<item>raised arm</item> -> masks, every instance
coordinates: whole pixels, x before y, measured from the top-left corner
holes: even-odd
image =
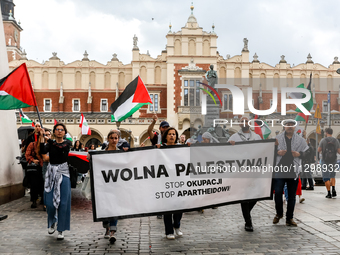
[[[153,131],[154,127],[155,124],[158,118],[156,114],[153,115],[153,120],[151,124],[150,124],[148,128],[148,133],[151,141],[153,139],[154,135]]]

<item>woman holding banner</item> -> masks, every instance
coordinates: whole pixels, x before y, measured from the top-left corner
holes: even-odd
[[[180,221],[182,217],[182,213],[168,213],[170,214],[165,214],[163,218],[165,227],[166,238],[171,240],[175,239],[174,230],[175,230],[177,236],[182,236],[183,234],[180,229]],[[164,132],[164,133],[162,137],[162,146],[167,146],[176,145],[178,140],[178,133],[176,129],[171,127]],[[160,148],[160,144],[155,145],[159,148]]]
[[[64,139],[64,137],[67,132],[66,126],[61,123],[57,123],[52,130],[55,137],[55,140],[48,139],[46,145],[44,138],[44,130],[40,130],[40,142],[41,154],[45,154],[49,153],[50,162],[47,167],[45,178],[45,186],[44,201],[47,208],[48,220],[48,233],[53,234],[57,228],[58,234],[57,240],[63,240],[64,236],[63,231],[70,230],[71,193],[71,186],[69,170],[67,160],[71,145],[72,145],[70,141]]]
[[[104,221],[103,223],[103,227],[106,228],[106,232],[104,238],[109,238],[109,242],[112,244],[115,243],[116,239],[115,234],[117,230],[117,225],[118,219],[113,219],[115,220],[108,221]],[[117,150],[119,151],[119,148],[117,146],[118,142],[120,138],[120,132],[117,130],[112,130],[108,133],[107,137],[108,141],[108,145],[105,149],[106,151]]]

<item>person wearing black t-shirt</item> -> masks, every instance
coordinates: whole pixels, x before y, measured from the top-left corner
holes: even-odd
[[[57,123],[53,129],[53,133],[56,139],[54,140],[49,139],[45,145],[43,135],[41,135],[40,146],[41,150],[41,154],[49,154],[50,163],[48,165],[45,180],[45,188],[44,199],[48,215],[48,233],[53,234],[57,228],[58,234],[57,240],[63,240],[64,236],[63,232],[70,229],[71,194],[71,187],[69,170],[67,161],[68,159],[68,154],[72,145],[70,141],[64,139],[64,137],[67,132],[65,125],[61,123]]]

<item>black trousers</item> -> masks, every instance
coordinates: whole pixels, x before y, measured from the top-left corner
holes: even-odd
[[[250,202],[242,202],[241,205],[242,212],[244,219],[247,225],[248,224],[252,224],[251,217],[251,211],[255,205],[257,201],[254,201]]]
[[[38,195],[40,195],[43,200],[43,191],[44,189],[41,168],[35,171],[27,171],[27,175],[30,185],[30,201],[35,201],[38,199]]]
[[[165,229],[166,235],[173,234],[174,234],[174,228],[179,228],[180,226],[180,221],[182,217],[182,213],[176,213],[172,214],[164,214],[163,219],[164,219]]]

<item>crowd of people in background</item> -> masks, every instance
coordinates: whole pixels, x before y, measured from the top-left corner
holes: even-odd
[[[109,151],[114,150],[128,151],[130,147],[129,143],[122,138],[119,130],[111,130],[107,136],[107,140],[98,146],[91,144],[86,148],[78,139],[73,144],[64,138],[68,131],[63,123],[57,123],[52,130],[44,129],[37,123],[34,130],[21,145],[23,154],[27,162],[24,168],[26,181],[30,189],[31,208],[37,208],[37,202],[40,195],[40,203],[47,212],[47,226],[49,235],[58,230],[58,240],[64,240],[64,231],[70,230],[71,195],[70,176],[68,162],[68,151],[83,152],[101,150]],[[273,180],[273,186],[276,214],[273,220],[273,224],[277,224],[283,216],[283,193],[287,199],[286,226],[298,226],[293,218],[296,199],[296,195],[302,195],[301,190],[314,190],[314,184],[310,172],[304,174],[303,169],[306,164],[311,164],[315,162],[315,152],[309,142],[303,136],[296,133],[293,121],[287,121],[284,130],[276,136],[276,142],[275,153],[277,166],[293,167],[294,170],[287,173],[275,173]],[[152,123],[147,127],[151,145],[158,148],[168,146],[191,144],[199,141],[186,138],[185,134],[179,135],[177,130],[169,125],[168,121],[162,121],[159,126],[160,134],[154,131],[155,125],[158,119],[154,114]],[[326,137],[321,140],[318,150],[322,155],[321,164],[327,169],[336,168],[336,156],[340,151],[340,145],[337,139],[332,137],[332,129],[328,128],[326,132]],[[163,218],[166,238],[171,240],[182,236],[181,223],[182,213],[167,213],[156,217]],[[241,142],[256,140],[261,140],[261,137],[250,129],[247,117],[241,117],[240,122],[240,130],[229,138],[228,142],[232,145]],[[256,200],[241,202],[241,209],[245,224],[245,230],[252,232],[253,228],[251,212],[256,204]],[[323,171],[323,178],[327,191],[326,198],[336,197],[335,182],[335,171]],[[104,237],[108,239],[111,244],[115,243],[118,222],[116,218],[103,223],[105,231]],[[220,143],[210,132],[204,132],[201,137],[202,143]],[[0,216],[0,221],[7,218],[7,215]],[[300,198],[299,203],[305,199]],[[145,146],[142,142],[141,146]]]

